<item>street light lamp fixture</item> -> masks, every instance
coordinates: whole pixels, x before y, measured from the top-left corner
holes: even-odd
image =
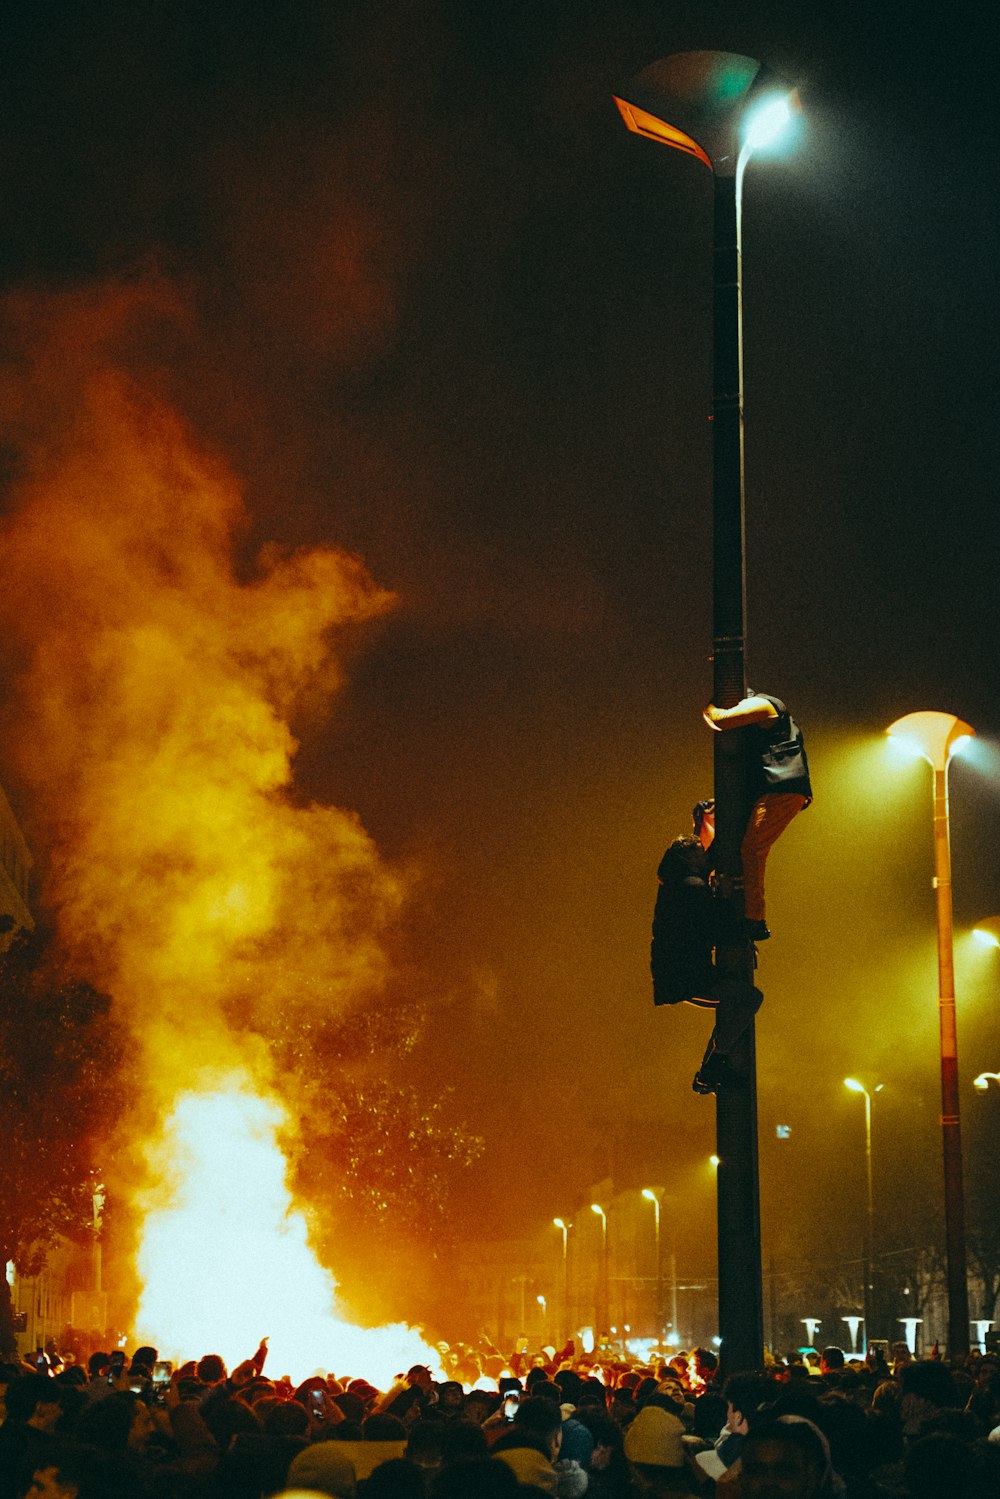
[[[978,1075],[973,1081],[973,1087],[982,1092],[987,1092],[991,1080],[996,1082],[1000,1087],[1000,1072],[987,1071]]]
[[[598,1334],[607,1334],[610,1318],[610,1291],[607,1212],[601,1205],[593,1203],[590,1210],[601,1217],[602,1229],[601,1303],[599,1321]]]
[[[863,1295],[866,1347],[874,1334],[872,1313],[873,1309],[873,1267],[875,1262],[874,1229],[873,1171],[872,1164],[872,1093],[857,1079],[849,1077],[844,1079],[844,1086],[850,1091],[864,1096],[865,1102],[866,1195],[866,1231],[863,1273],[864,1277]],[[884,1085],[880,1084],[874,1088],[873,1093],[881,1092]]]
[[[975,734],[973,727],[953,714],[934,711],[913,712],[895,721],[887,731],[891,739],[925,759],[933,769],[933,819],[935,859],[933,886],[936,896],[939,1014],[948,1306],[948,1356],[953,1359],[969,1352],[969,1312],[965,1236],[965,1217],[960,1116],[953,944],[953,924],[947,771],[950,761]]]

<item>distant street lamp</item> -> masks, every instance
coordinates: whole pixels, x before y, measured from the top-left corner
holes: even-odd
[[[953,715],[934,711],[913,712],[894,722],[887,731],[891,738],[925,758],[933,769],[933,819],[935,854],[934,888],[936,893],[940,1043],[948,1312],[948,1356],[953,1359],[969,1353],[969,1305],[966,1260],[964,1193],[960,1114],[953,945],[953,922],[947,774],[951,757],[975,732],[970,725]]]
[[[601,1218],[602,1228],[601,1302],[598,1319],[598,1337],[607,1334],[610,1321],[610,1293],[607,1213],[603,1207],[596,1203],[591,1205],[591,1210]]]
[[[730,708],[746,696],[746,615],[741,247],[743,177],[751,154],[768,147],[787,126],[798,96],[753,58],[725,52],[695,51],[671,55],[644,68],[615,100],[626,126],[633,132],[696,158],[710,169],[714,177],[713,454],[713,703]],[[748,1037],[750,1062],[747,1087],[717,1094],[719,1318],[723,1367],[727,1373],[759,1367],[763,1357],[763,1320],[754,1034],[752,1021]],[[720,936],[715,960],[722,975],[750,986],[753,982],[753,948],[743,935],[740,843],[751,810],[742,732],[715,736],[714,789],[716,807],[715,868],[720,877]]]
[[[979,1074],[973,1081],[973,1087],[980,1091],[985,1092],[989,1087],[990,1080],[997,1082],[1000,1086],[1000,1072],[994,1072],[989,1071]]]
[[[572,1225],[559,1217],[552,1219],[554,1225],[562,1232],[562,1287],[564,1334],[566,1341],[572,1336],[569,1287],[568,1235]]]
[[[862,1094],[865,1100],[866,1184],[866,1231],[864,1261],[864,1313],[866,1346],[874,1335],[872,1315],[872,1287],[873,1267],[875,1262],[872,1148],[872,1095],[857,1079],[851,1077],[844,1080],[844,1086],[853,1092]],[[879,1093],[884,1085],[878,1084],[873,1092]]]
[[[656,1275],[656,1313],[655,1322],[658,1340],[662,1343],[664,1331],[663,1324],[663,1286],[661,1240],[661,1209],[662,1191],[644,1187],[642,1191],[643,1198],[651,1202],[654,1208],[655,1255]]]

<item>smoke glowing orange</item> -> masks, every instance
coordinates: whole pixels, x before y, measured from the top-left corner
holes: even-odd
[[[375,617],[393,605],[356,558],[326,546],[291,554],[267,545],[247,577],[236,571],[235,544],[250,525],[235,478],[116,351],[135,348],[145,320],[173,314],[158,290],[130,289],[8,305],[20,359],[2,372],[8,435],[21,463],[0,530],[5,639],[18,654],[5,709],[5,764],[29,799],[28,836],[48,855],[44,902],[57,917],[60,948],[74,971],[110,993],[134,1033],[142,1064],[132,1098],[108,1113],[121,1123],[105,1172],[109,1194],[134,1201],[145,1220],[140,1257],[143,1331],[184,1358],[209,1350],[242,1357],[268,1331],[277,1361],[292,1374],[340,1360],[374,1378],[411,1358],[411,1344],[397,1330],[365,1335],[364,1354],[332,1317],[333,1284],[308,1251],[304,1220],[291,1211],[275,1130],[306,1107],[297,1076],[275,1077],[271,1046],[290,1032],[309,1042],[326,1017],[378,1000],[387,980],[383,936],[403,893],[353,812],[297,803],[291,793],[294,723],[315,720],[340,682],[330,637],[335,627]],[[144,1162],[137,1147],[157,1119],[169,1121]]]

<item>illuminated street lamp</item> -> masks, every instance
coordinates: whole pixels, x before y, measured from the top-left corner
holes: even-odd
[[[982,1092],[987,1091],[991,1080],[1000,1085],[1000,1072],[986,1071],[978,1075],[973,1081],[973,1087]]]
[[[933,771],[933,819],[935,854],[934,888],[936,892],[940,1042],[948,1310],[948,1356],[953,1359],[969,1353],[969,1307],[966,1261],[962,1147],[961,1143],[953,943],[953,925],[947,772],[950,759],[975,734],[971,726],[950,713],[923,711],[909,714],[891,724],[887,732],[892,739],[927,760]]]
[[[1000,916],[994,916],[978,921],[973,931],[973,937],[979,944],[987,947],[1000,948]]]
[[[656,1323],[657,1335],[661,1343],[663,1338],[663,1287],[661,1241],[661,1212],[662,1190],[643,1188],[642,1197],[653,1204],[654,1215],[656,1281]]]
[[[591,1211],[600,1216],[602,1225],[601,1305],[599,1309],[597,1336],[606,1335],[610,1320],[610,1291],[608,1245],[608,1227],[606,1210],[597,1203],[591,1205]]]
[[[865,1099],[866,1183],[866,1232],[864,1262],[864,1313],[866,1346],[874,1334],[872,1316],[872,1286],[873,1266],[875,1261],[872,1150],[872,1095],[857,1079],[851,1077],[844,1079],[844,1085],[848,1090],[863,1095]],[[874,1088],[874,1093],[879,1093],[884,1085],[880,1084]]]
[[[751,154],[769,147],[789,122],[798,96],[753,58],[725,52],[701,51],[670,55],[644,69],[615,100],[626,126],[633,132],[696,158],[711,170],[714,179],[713,450],[713,702],[725,709],[745,698],[746,583],[744,545],[744,452],[741,245],[743,176]],[[723,1365],[727,1373],[760,1367],[764,1355],[754,1030],[752,1021],[748,1036],[750,1061],[747,1087],[717,1093],[719,1317]],[[743,933],[740,845],[750,809],[743,731],[714,737],[715,869],[719,877],[720,938],[715,961],[722,976],[753,985],[753,949]]]
[[[568,1340],[570,1334],[571,1325],[569,1285],[568,1236],[573,1225],[557,1216],[551,1221],[562,1232],[563,1304],[563,1314],[565,1335]]]

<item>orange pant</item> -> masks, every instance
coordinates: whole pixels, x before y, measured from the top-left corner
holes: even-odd
[[[807,804],[807,798],[799,793],[776,793],[760,797],[752,808],[741,846],[741,852],[744,884],[744,910],[747,919],[764,921],[765,917],[764,874],[768,853],[781,834],[793,819]]]

